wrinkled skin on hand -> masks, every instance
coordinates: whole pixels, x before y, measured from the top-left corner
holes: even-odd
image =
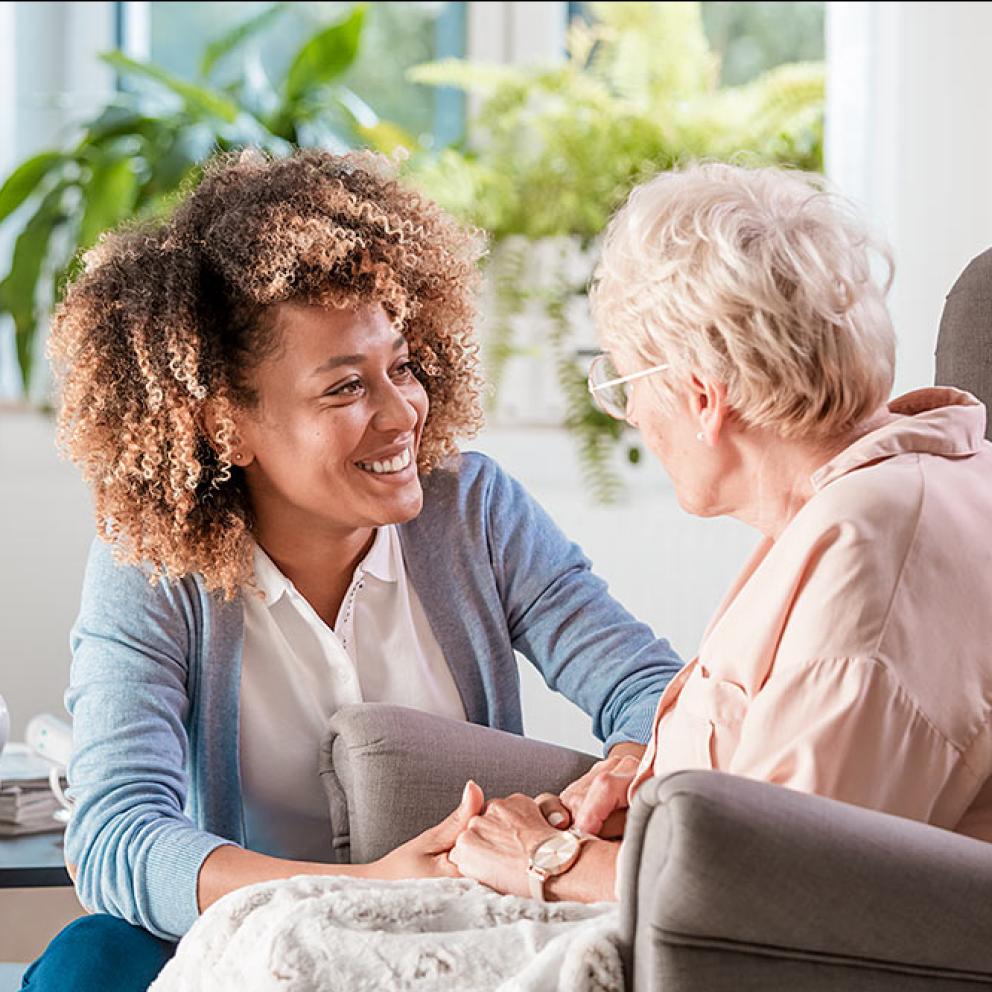
[[[537,800],[518,794],[489,802],[484,813],[470,818],[450,851],[449,858],[463,876],[477,880],[503,893],[529,897],[527,870],[530,853],[538,844],[555,833],[555,828],[550,826]]]

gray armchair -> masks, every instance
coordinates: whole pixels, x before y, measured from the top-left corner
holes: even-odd
[[[936,828],[722,773],[691,771],[649,781],[637,794],[621,852],[621,937],[629,988],[636,992],[949,992],[992,981],[992,847]],[[330,803],[336,848],[356,863],[371,861],[443,818],[457,805],[465,779],[473,776],[489,795],[558,790],[592,765],[595,757],[489,729],[394,706],[367,704],[345,708],[333,717],[323,751],[321,772]]]

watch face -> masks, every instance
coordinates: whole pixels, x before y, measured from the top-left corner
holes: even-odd
[[[531,861],[534,867],[545,872],[552,873],[567,866],[574,858],[578,850],[580,840],[573,834],[562,830],[555,836],[550,837],[536,847],[531,857]]]

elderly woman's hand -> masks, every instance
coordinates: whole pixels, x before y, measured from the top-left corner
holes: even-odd
[[[560,798],[573,824],[581,831],[610,839],[618,838],[623,835],[628,805],[628,794],[630,785],[637,773],[640,762],[638,757],[625,754],[612,755],[597,763],[583,776],[564,790]]]
[[[452,848],[449,858],[463,876],[477,880],[502,893],[527,897],[530,893],[527,872],[530,852],[542,841],[556,832],[554,827],[550,826],[538,802],[530,797],[519,794],[489,802],[484,814],[472,817]]]
[[[618,839],[623,836],[628,806],[629,787],[636,775],[645,749],[642,744],[622,743],[612,748],[607,758],[595,764],[588,772],[564,789],[559,797],[547,795],[538,796],[538,801],[552,826],[564,828],[572,824],[580,831],[607,839]]]
[[[481,789],[474,781],[469,781],[465,787],[460,804],[445,820],[392,851],[371,865],[370,877],[387,879],[400,879],[457,876],[458,872],[448,857],[450,850],[472,819],[484,809],[484,797]]]

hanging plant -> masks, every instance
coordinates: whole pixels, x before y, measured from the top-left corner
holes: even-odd
[[[461,218],[491,233],[490,290],[494,293],[484,345],[491,380],[501,387],[508,361],[539,349],[551,364],[562,402],[561,422],[573,434],[592,489],[602,500],[614,500],[622,493],[614,455],[617,444],[630,444],[620,423],[592,408],[585,385],[585,360],[579,353],[592,345],[590,329],[574,299],[583,296],[586,282],[564,279],[550,286],[527,277],[547,239],[571,239],[575,253],[595,256],[597,238],[635,184],[686,159],[705,158],[788,165],[814,171],[822,169],[824,68],[819,62],[783,65],[742,86],[719,86],[719,59],[705,38],[699,3],[589,3],[595,23],[576,22],[568,31],[566,60],[553,67],[495,66],[450,59],[416,67],[408,75],[414,82],[458,88],[475,96],[478,107],[470,127],[472,146],[418,152],[410,160],[410,181]],[[542,307],[543,320],[529,319],[522,335],[520,319],[536,302]]]

